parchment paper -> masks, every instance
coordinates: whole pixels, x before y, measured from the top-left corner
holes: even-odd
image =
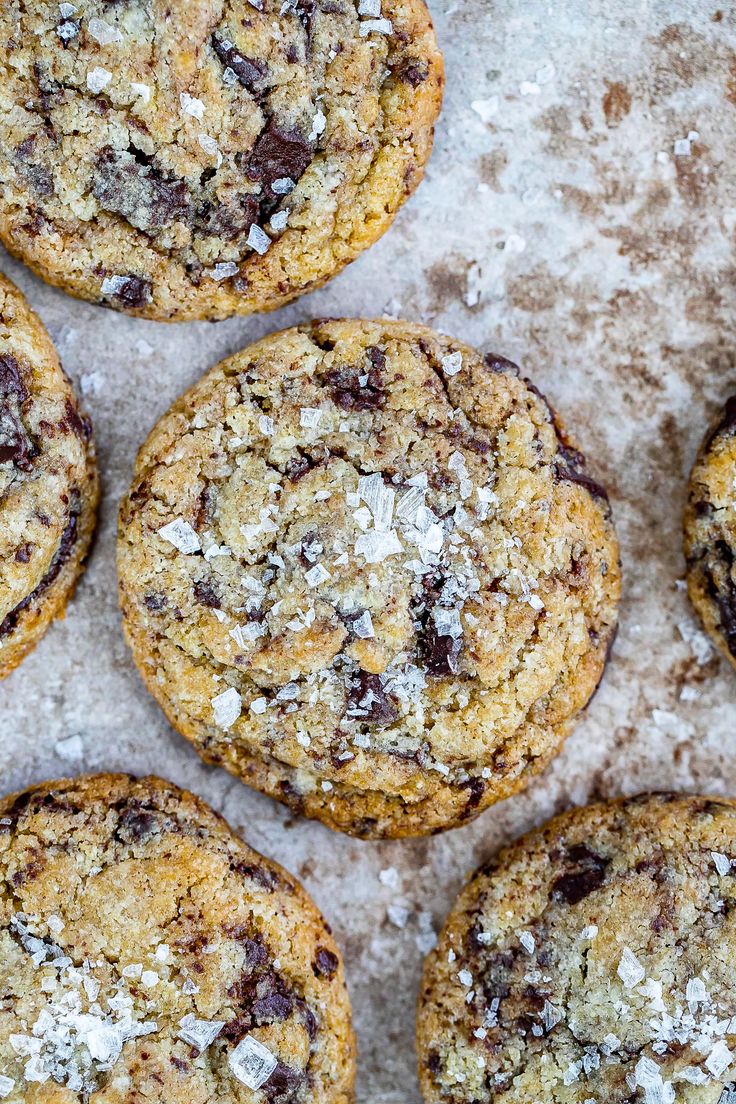
[[[680,525],[687,475],[708,416],[736,385],[734,230],[736,226],[736,25],[733,10],[705,0],[565,0],[429,0],[447,61],[448,89],[434,156],[425,183],[385,238],[331,285],[277,314],[216,324],[160,325],[123,317],[52,291],[3,255],[2,266],[22,287],[46,323],[95,421],[105,492],[99,536],[86,576],[66,618],[0,690],[0,758],[3,791],[82,770],[154,771],[197,791],[257,847],[302,878],[330,919],[346,954],[360,1045],[359,1104],[418,1104],[413,1038],[414,1004],[422,957],[467,872],[513,837],[573,803],[651,788],[736,793],[736,673],[714,655],[698,629],[683,592]],[[136,447],[168,404],[210,365],[268,331],[317,315],[373,315],[399,313],[515,359],[560,409],[611,492],[623,551],[626,584],[620,636],[602,688],[557,762],[529,791],[490,810],[471,826],[428,841],[370,844],[339,837],[316,824],[296,819],[222,772],[206,767],[166,723],[137,676],[120,632],[113,558],[117,500],[128,483]]]

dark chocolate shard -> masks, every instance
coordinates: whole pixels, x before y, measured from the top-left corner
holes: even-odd
[[[366,372],[355,366],[345,366],[329,369],[325,378],[330,388],[333,402],[341,409],[347,411],[362,411],[378,409],[383,405],[385,397],[380,368],[374,367]]]
[[[570,905],[576,904],[603,885],[610,860],[592,850],[581,843],[568,849],[566,857],[571,866],[569,870],[556,878],[552,886],[552,898]]]
[[[333,977],[337,972],[339,965],[339,961],[336,955],[332,952],[325,948],[320,947],[317,951],[313,965],[313,971],[316,976],[320,976],[328,979]]]
[[[607,492],[604,487],[587,474],[585,470],[585,458],[581,452],[569,448],[561,444],[558,450],[556,463],[558,476],[561,480],[576,484],[587,490],[590,495],[607,503],[609,500]]]
[[[275,181],[287,179],[297,183],[313,159],[313,151],[310,143],[297,129],[283,130],[272,120],[257,140],[245,167],[246,175],[253,181],[261,184],[269,198],[277,197],[272,188]]]
[[[13,463],[16,468],[23,471],[29,471],[33,460],[38,454],[38,450],[29,436],[23,423],[21,412],[22,405],[29,397],[22,377],[19,363],[13,355],[2,355],[0,359],[0,463]]]
[[[114,149],[108,146],[99,153],[92,185],[92,192],[103,209],[120,215],[136,228],[146,232],[158,230],[179,220],[186,220],[189,213],[190,199],[188,187],[184,181],[166,179],[161,172],[129,151]]]
[[[398,709],[393,699],[386,693],[380,676],[362,670],[349,682],[347,697],[350,716],[362,723],[367,723],[381,727],[394,723],[398,716]]]
[[[436,677],[446,677],[456,674],[459,668],[459,659],[462,648],[462,639],[438,634],[436,626],[433,620],[428,620],[426,625],[421,634],[419,639],[421,659],[429,675]]]
[[[232,41],[217,34],[213,34],[211,41],[213,49],[225,68],[230,70],[234,73],[241,85],[252,92],[258,91],[263,92],[257,86],[268,76],[269,68],[266,62],[260,59],[245,56],[238,50]]]
[[[8,613],[0,625],[0,639],[11,634],[16,628],[21,614],[33,604],[54,582],[71,555],[78,537],[78,515],[80,507],[78,491],[73,493],[72,512],[62,533],[58,547],[47,572],[32,593],[27,596],[12,610]]]

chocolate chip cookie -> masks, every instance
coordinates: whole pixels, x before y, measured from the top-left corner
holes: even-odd
[[[715,419],[702,444],[691,475],[688,503],[685,516],[685,550],[689,596],[707,631],[724,654],[736,667],[736,396],[732,396]]]
[[[18,289],[0,273],[0,678],[5,677],[33,648],[54,618],[62,616],[79,577],[94,529],[98,487],[91,423],[82,413],[47,332]]]
[[[587,474],[544,399],[503,359],[482,354],[420,326],[383,321],[318,321],[273,335],[215,367],[161,419],[139,454],[131,489],[120,511],[119,574],[126,633],[141,674],[173,724],[209,762],[220,763],[251,785],[338,829],[366,837],[424,834],[459,824],[518,789],[554,755],[601,678],[616,621],[619,586],[618,550],[605,493]]]
[[[169,0],[91,0],[57,4],[42,0],[13,1],[0,6],[0,239],[45,279],[82,298],[157,320],[217,318],[275,308],[324,282],[382,235],[423,174],[441,101],[444,70],[424,0]]]
[[[0,1095],[9,1104],[72,1104],[92,1101],[131,1104],[348,1104],[353,1099],[354,1051],[350,1009],[340,957],[326,924],[301,887],[283,870],[254,852],[196,797],[158,779],[103,775],[44,784],[0,802],[0,875],[5,890],[0,905]]]
[[[421,1082],[426,1104],[466,1104],[497,1101],[507,1104],[674,1104],[729,1104],[736,1096],[736,991],[732,967],[736,927],[736,801],[671,795],[646,796],[574,810],[525,837],[478,871],[461,894],[436,948],[427,960],[418,1013],[418,1044]]]

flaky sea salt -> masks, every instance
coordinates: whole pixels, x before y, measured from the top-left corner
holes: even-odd
[[[233,1075],[250,1089],[256,1091],[267,1081],[276,1068],[278,1063],[276,1058],[267,1047],[251,1036],[245,1036],[229,1055],[228,1062]]]
[[[212,136],[203,133],[198,135],[198,142],[201,148],[210,156],[215,158],[218,169],[221,164],[223,159],[217,142]]]
[[[238,720],[242,711],[242,701],[241,696],[235,688],[231,687],[226,690],[211,700],[215,722],[220,727],[227,730]]]
[[[362,555],[367,563],[380,563],[391,556],[399,554],[403,551],[403,547],[395,531],[383,532],[374,529],[362,535],[356,540],[355,549],[356,554]]]
[[[295,189],[295,183],[290,177],[282,177],[275,179],[271,185],[271,191],[277,195],[288,195]]]
[[[732,865],[732,860],[724,854],[715,852],[710,852],[717,872],[720,876],[725,876],[730,873]]]
[[[186,92],[182,92],[179,98],[181,108],[183,113],[193,117],[201,121],[205,113],[205,104],[200,100]]]
[[[462,354],[458,351],[456,351],[443,357],[441,361],[443,371],[446,376],[453,376],[457,374],[462,370],[463,362]]]
[[[198,1019],[192,1014],[187,1014],[179,1022],[179,1028],[178,1037],[194,1046],[201,1052],[207,1049],[219,1035],[225,1025],[224,1021],[210,1021]]]
[[[86,81],[87,87],[92,93],[97,94],[103,90],[110,82],[112,78],[112,73],[105,69],[98,66],[88,72]]]
[[[633,988],[637,985],[644,979],[646,972],[640,962],[629,948],[624,948],[621,959],[618,966],[617,972],[623,983],[626,988]]]
[[[260,255],[264,255],[271,245],[271,239],[255,222],[250,228],[247,240],[247,244],[256,252]]]
[[[358,14],[362,16],[380,17],[381,13],[381,0],[358,0]]]
[[[709,1071],[715,1078],[719,1078],[733,1062],[733,1056],[727,1045],[723,1040],[719,1040],[712,1048],[709,1055],[704,1064]]]
[[[191,525],[185,520],[178,518],[157,530],[160,536],[184,554],[193,554],[201,549],[201,543],[197,534]]]
[[[0,1098],[4,1099],[8,1097],[13,1090],[16,1082],[11,1078],[4,1075],[0,1075]]]
[[[331,576],[329,572],[323,565],[318,563],[304,574],[304,578],[308,585],[312,588],[316,587],[329,580]]]
[[[131,82],[131,91],[146,104],[150,102],[151,96],[151,90],[150,86],[144,83],[136,82]]]
[[[527,931],[522,931],[519,935],[519,942],[530,955],[535,951],[535,940],[533,935]]]
[[[361,616],[352,621],[351,628],[356,636],[361,639],[367,639],[374,638],[375,634],[370,612],[366,609]]]
[[[305,407],[300,409],[300,425],[304,428],[317,429],[321,423],[323,413],[321,409]]]
[[[207,270],[207,274],[213,279],[218,282],[231,277],[237,275],[239,271],[238,265],[234,262],[219,262],[211,269]]]
[[[362,21],[359,26],[359,32],[361,37],[367,37],[369,34],[374,33],[389,35],[393,34],[393,25],[391,21],[383,18],[377,19],[367,19]]]
[[[114,43],[124,42],[123,36],[120,30],[116,27],[98,18],[91,18],[87,25],[88,33],[99,45],[104,46]]]

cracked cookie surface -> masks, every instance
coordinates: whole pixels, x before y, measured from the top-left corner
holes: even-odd
[[[218,318],[277,307],[326,281],[385,232],[400,205],[417,186],[429,155],[442,92],[443,70],[425,0],[99,0],[60,4],[42,0],[7,0],[0,13],[0,236],[6,246],[47,280],[80,297],[155,319]]]
[[[728,1104],[735,1097],[736,997],[732,966],[736,924],[736,801],[661,794],[578,809],[558,817],[509,847],[475,874],[455,904],[437,946],[427,960],[418,1011],[418,1049],[422,1089],[427,1104],[475,1104],[499,1100],[507,1104],[675,1104]]]
[[[119,574],[125,629],[141,674],[172,723],[209,762],[220,763],[247,783],[332,826],[362,836],[418,835],[454,826],[522,787],[556,752],[601,678],[615,628],[619,588],[618,551],[605,494],[586,474],[546,402],[507,361],[482,354],[420,326],[382,320],[317,322],[271,336],[215,367],[161,419],[139,454],[131,490],[120,511]]]
[[[319,912],[290,875],[249,848],[222,820],[196,797],[158,779],[105,774],[44,784],[0,802],[0,1096],[10,1104],[241,1104],[348,1104],[353,1099],[354,1049],[349,1002],[339,953]]]
[[[732,396],[715,419],[704,439],[691,475],[688,501],[685,517],[685,550],[689,596],[706,629],[721,651],[736,667],[736,396]]]
[[[64,373],[49,336],[19,290],[0,273],[0,678],[6,676],[33,648],[53,619],[62,615],[75,586],[92,539],[98,494],[97,474],[91,425],[87,417],[81,414],[70,383]]]

